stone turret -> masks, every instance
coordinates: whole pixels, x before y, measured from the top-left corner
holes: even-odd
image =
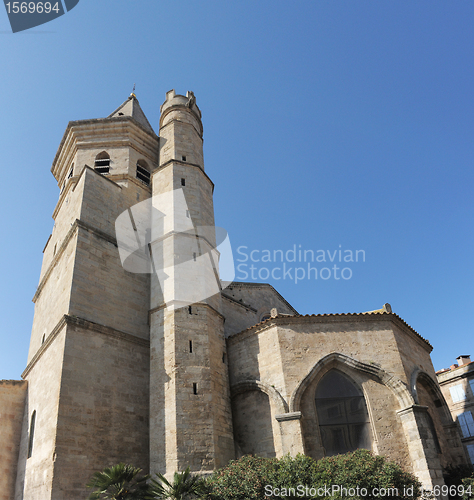
[[[204,171],[203,150],[203,128],[201,120],[201,113],[197,105],[193,92],[187,92],[187,96],[177,95],[173,89],[166,94],[166,100],[161,107],[160,132],[160,166],[164,165],[171,160],[197,165]]]
[[[186,96],[178,95],[173,90],[167,93],[165,104],[161,106],[159,168],[152,174],[152,185],[154,213],[164,215],[159,224],[154,225],[151,246],[156,275],[152,276],[150,318],[150,471],[170,474],[188,467],[197,472],[210,471],[225,464],[234,457],[234,450],[227,365],[225,355],[224,323],[216,262],[211,255],[216,243],[214,224],[213,184],[204,170],[201,114],[191,91]]]

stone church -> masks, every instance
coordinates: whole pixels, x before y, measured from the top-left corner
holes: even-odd
[[[61,191],[53,214],[54,228],[46,244],[38,288],[34,296],[35,312],[27,364],[20,381],[0,381],[0,500],[77,500],[87,498],[86,484],[94,472],[121,461],[168,475],[190,466],[192,471],[207,473],[246,453],[270,457],[301,453],[317,458],[362,448],[384,455],[417,475],[426,487],[443,484],[442,467],[467,462],[461,440],[439,386],[430,357],[431,345],[385,304],[381,309],[363,313],[301,315],[269,284],[233,282],[218,293],[183,307],[165,302],[161,284],[153,273],[128,272],[121,263],[114,223],[121,213],[149,198],[181,188],[188,208],[186,215],[195,226],[214,227],[213,182],[204,169],[202,116],[192,92],[182,96],[171,90],[162,106],[158,135],[152,129],[134,93],[109,117],[69,122],[51,169]],[[175,231],[164,231],[163,244],[171,256],[183,242]],[[214,235],[187,240],[196,251],[216,244]]]

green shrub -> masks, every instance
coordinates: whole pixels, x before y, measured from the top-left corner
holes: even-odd
[[[207,481],[210,500],[262,500],[266,499],[264,489],[271,471],[275,468],[277,461],[273,459],[249,456],[245,456],[238,460],[229,462],[227,466],[215,472]]]
[[[277,496],[273,498],[285,498],[286,500],[299,499],[304,500],[312,497],[303,495],[303,491],[297,487],[311,487],[313,480],[313,472],[316,462],[311,458],[302,454],[298,454],[295,458],[287,455],[277,461],[276,466],[269,471],[267,484],[272,486],[272,490],[277,489],[281,491],[282,487],[286,489],[286,496],[282,497]]]
[[[448,494],[450,500],[460,500],[462,497],[462,493],[461,489],[463,485],[463,479],[467,478],[471,475],[473,470],[472,466],[466,465],[448,465],[443,471],[443,475],[445,483],[448,488],[449,496]]]
[[[313,474],[313,484],[322,487],[330,488],[335,498],[375,498],[379,496],[374,493],[374,488],[378,491],[385,490],[383,495],[391,500],[398,499],[406,499],[419,498],[421,491],[421,484],[414,475],[406,472],[394,462],[387,461],[384,456],[376,456],[367,450],[360,449],[350,453],[324,458],[316,462]],[[336,489],[339,485],[340,490]]]
[[[385,498],[389,500],[405,500],[419,498],[421,485],[415,476],[402,470],[397,464],[388,461],[383,457],[374,455],[366,450],[356,450],[355,452],[326,458],[316,461],[309,457],[302,455],[293,458],[288,455],[278,460],[246,456],[236,461],[230,462],[228,466],[216,472],[207,482],[210,500],[258,500],[279,499],[285,500],[319,498],[326,500],[349,498],[353,500],[362,499]],[[384,490],[381,495],[373,494],[375,488],[379,491]],[[272,496],[266,496],[271,490]]]
[[[474,498],[474,472],[471,476],[463,479],[462,482],[465,491],[463,496],[463,500],[469,500]]]

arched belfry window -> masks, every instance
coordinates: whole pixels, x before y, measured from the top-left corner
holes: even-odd
[[[368,411],[362,391],[346,376],[337,370],[331,370],[322,378],[317,387],[315,400],[322,443],[327,456],[346,453],[360,448],[371,449],[371,435]]]
[[[31,417],[29,434],[28,445],[28,451],[27,458],[29,458],[32,456],[34,437],[35,426],[36,414],[36,410],[34,410]]]
[[[148,165],[144,160],[138,160],[136,168],[136,177],[147,185],[151,184],[150,183],[150,173]]]
[[[94,170],[99,173],[104,174],[109,173],[110,165],[110,157],[107,152],[103,151],[96,156],[94,164]]]

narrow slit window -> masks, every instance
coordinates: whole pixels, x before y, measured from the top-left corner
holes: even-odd
[[[148,165],[144,160],[140,160],[137,162],[136,169],[136,177],[140,180],[147,185],[151,184],[150,183],[150,177],[151,177]]]
[[[68,175],[67,179],[71,179],[69,178],[73,177],[74,167],[74,163],[71,167],[70,171]]]
[[[226,353],[223,353],[222,358],[222,362],[225,363],[226,361]]]
[[[36,410],[34,410],[31,417],[28,444],[28,453],[27,458],[28,458],[32,457],[35,426],[36,414]]]
[[[192,314],[192,308],[190,305],[188,308],[188,313],[191,314]]]
[[[189,218],[190,218],[190,214],[189,210],[186,210],[186,217]]]
[[[193,353],[193,345],[192,340],[189,340],[189,352],[192,353]]]
[[[196,261],[196,254],[194,251],[193,256],[193,260]]]
[[[181,178],[181,185],[184,186],[186,185],[185,178]]]
[[[42,344],[44,344],[45,340],[45,333],[42,338]]]
[[[101,174],[105,174],[109,173],[110,167],[110,157],[107,152],[103,151],[97,155],[94,164],[94,169],[96,172]]]
[[[197,394],[197,383],[193,383],[193,392],[196,396]]]

